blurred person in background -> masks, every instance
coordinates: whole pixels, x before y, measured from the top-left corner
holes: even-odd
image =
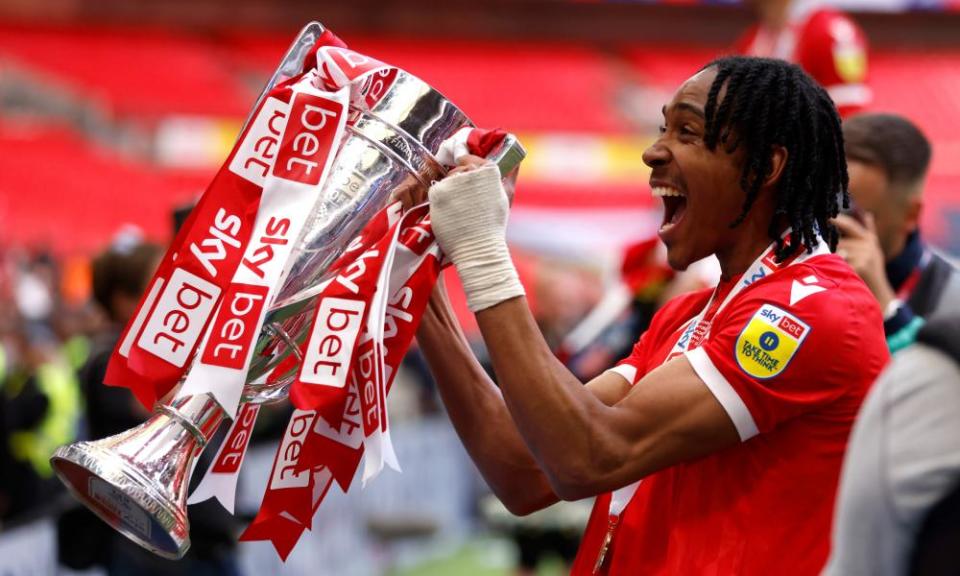
[[[57,447],[76,439],[82,407],[81,398],[75,373],[52,326],[54,311],[61,308],[56,283],[56,263],[49,254],[42,253],[14,256],[5,268],[3,315],[0,330],[3,348],[3,368],[0,372],[0,440],[4,445],[0,457],[0,519],[30,519],[53,504],[51,497],[62,491],[54,479],[49,457]]]
[[[714,286],[719,278],[719,264],[714,257],[698,261],[681,273],[668,266],[666,249],[657,237],[631,244],[625,248],[620,267],[618,280],[612,283],[588,313],[566,334],[555,352],[560,360],[584,382],[599,375],[619,359],[629,354],[634,344],[648,327],[655,313],[673,297]]]
[[[862,30],[850,17],[832,7],[823,0],[746,0],[747,5],[759,21],[749,28],[735,44],[735,51],[746,56],[778,58],[798,64],[826,89],[843,117],[861,110],[872,102],[872,93],[867,83],[867,40]]]
[[[842,234],[837,253],[850,264],[876,297],[884,314],[884,329],[891,351],[896,352],[912,343],[925,318],[951,304],[956,307],[960,301],[960,275],[954,265],[922,240],[919,226],[923,205],[923,191],[931,157],[931,145],[921,131],[907,119],[898,115],[870,113],[854,116],[844,121],[843,130],[850,181],[849,189],[855,209],[838,217],[835,222]]]
[[[124,327],[136,311],[140,298],[163,255],[161,246],[142,241],[139,229],[126,229],[118,234],[109,248],[94,259],[92,265],[92,291],[94,300],[106,315],[108,323],[104,330],[95,338],[89,360],[80,373],[87,404],[87,422],[89,437],[97,439],[112,435],[140,424],[149,415],[127,390],[103,385],[103,378],[110,355]]]
[[[56,448],[75,439],[79,420],[81,403],[75,375],[69,365],[58,353],[58,347],[49,332],[26,330],[24,325],[16,329],[9,340],[6,356],[10,362],[0,383],[0,407],[4,413],[0,417],[0,440],[4,445],[0,453],[0,520],[25,519],[50,504],[50,496],[60,492],[59,483],[54,480],[48,459]]]
[[[960,364],[960,274],[955,266],[922,241],[918,227],[923,205],[922,195],[932,149],[922,132],[906,118],[890,114],[861,114],[844,122],[845,147],[850,175],[850,192],[857,208],[835,220],[843,235],[837,250],[863,278],[884,311],[884,328],[891,352],[898,352],[867,398],[854,429],[843,472],[834,526],[833,551],[825,575],[886,576],[914,574],[960,574],[960,560],[955,551],[960,537]]]
[[[136,311],[139,301],[163,255],[161,246],[144,242],[138,229],[126,227],[117,235],[109,248],[94,259],[92,267],[93,296],[108,317],[109,325],[95,340],[89,361],[80,372],[86,400],[88,439],[99,439],[125,431],[140,424],[150,416],[127,389],[105,386],[103,380],[110,355],[124,327]],[[72,569],[86,569],[96,566],[104,567],[111,576],[190,574],[195,575],[230,575],[238,573],[235,555],[237,521],[212,500],[189,508],[188,512],[191,529],[191,548],[182,561],[172,561],[161,558],[133,543],[84,508],[78,505],[61,515],[58,526],[59,562]],[[199,481],[207,464],[199,464],[192,480]],[[219,440],[215,439],[206,453],[210,459],[216,451]]]
[[[149,415],[127,390],[103,386],[103,378],[111,351],[118,340],[123,327],[133,314],[149,279],[163,255],[160,246],[143,242],[139,230],[127,227],[117,234],[109,248],[94,258],[92,264],[92,297],[108,320],[102,331],[94,336],[88,361],[79,371],[85,401],[87,438],[99,439],[139,425]],[[85,569],[95,566],[109,567],[116,546],[123,546],[121,536],[114,536],[113,530],[84,508],[75,506],[61,515],[58,526],[60,563],[72,569]]]
[[[956,546],[960,543],[960,314],[955,306],[931,317],[919,333],[915,344],[897,354],[869,393],[854,428],[845,461],[838,496],[831,557],[823,576],[955,576],[960,573],[960,555]]]
[[[866,391],[888,359],[877,302],[847,264],[830,252],[838,237],[829,220],[837,215],[847,184],[839,117],[827,93],[798,67],[778,60],[735,57],[716,60],[685,82],[665,107],[661,135],[644,153],[654,194],[663,200],[666,212],[660,230],[672,268],[682,269],[710,254],[717,254],[723,273],[718,287],[675,298],[657,314],[629,357],[585,386],[553,357],[530,314],[506,246],[507,197],[495,167],[474,156],[430,189],[431,221],[440,245],[455,265],[497,371],[499,390],[491,383],[471,353],[440,287],[430,301],[417,334],[456,430],[493,490],[514,513],[527,514],[556,501],[598,496],[572,573],[579,574],[817,574],[827,559],[834,498],[849,431]],[[780,87],[797,98],[781,98]]]

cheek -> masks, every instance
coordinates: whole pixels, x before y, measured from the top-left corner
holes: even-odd
[[[889,243],[898,236],[905,233],[907,228],[904,217],[899,213],[884,206],[882,209],[878,209],[873,212],[874,220],[878,235],[884,243]]]
[[[855,204],[861,209],[873,212],[882,210],[886,203],[886,180],[882,173],[874,168],[862,165],[856,162],[850,162],[848,167],[850,179],[849,186],[849,193]]]
[[[875,213],[882,210],[883,204],[876,193],[868,187],[851,185],[849,189],[849,194],[853,204],[862,210]]]
[[[740,173],[732,170],[725,170],[714,175],[713,186],[713,195],[707,208],[711,219],[722,223],[726,226],[737,218],[741,212],[745,194],[741,188],[739,182]]]
[[[739,184],[741,173],[735,157],[721,153],[714,153],[702,148],[690,148],[678,160],[683,160],[682,169],[685,184],[689,194],[688,209],[695,218],[699,234],[711,234],[727,230],[729,225],[739,216],[745,196]]]

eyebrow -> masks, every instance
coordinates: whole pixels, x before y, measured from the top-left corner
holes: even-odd
[[[683,102],[679,102],[674,105],[674,108],[687,111],[695,115],[704,120],[705,120],[705,114],[703,110],[699,107],[695,105],[689,103]],[[662,109],[662,113],[665,117],[667,112],[667,107],[665,104]]]

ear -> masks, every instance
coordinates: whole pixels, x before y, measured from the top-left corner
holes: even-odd
[[[923,206],[923,200],[921,194],[912,194],[906,201],[903,223],[903,232],[909,234],[918,228]]]
[[[770,172],[764,181],[763,186],[767,188],[775,186],[782,174],[788,159],[788,152],[786,148],[779,145],[775,145],[772,151]]]

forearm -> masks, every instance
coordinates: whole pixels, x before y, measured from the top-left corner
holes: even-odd
[[[616,410],[581,383],[552,353],[543,339],[527,307],[525,297],[508,300],[478,313],[477,318],[508,408],[520,433],[549,479],[554,490],[564,499],[574,499],[590,493],[594,476],[603,476],[630,448],[630,444],[616,433],[617,427],[612,425],[617,418]]]
[[[510,417],[499,390],[490,380],[472,353],[442,292],[438,289],[428,306],[417,333],[417,339],[437,383],[438,389],[453,424],[469,454],[494,492],[514,514],[525,514],[547,506],[557,500],[546,478],[523,441]]]

